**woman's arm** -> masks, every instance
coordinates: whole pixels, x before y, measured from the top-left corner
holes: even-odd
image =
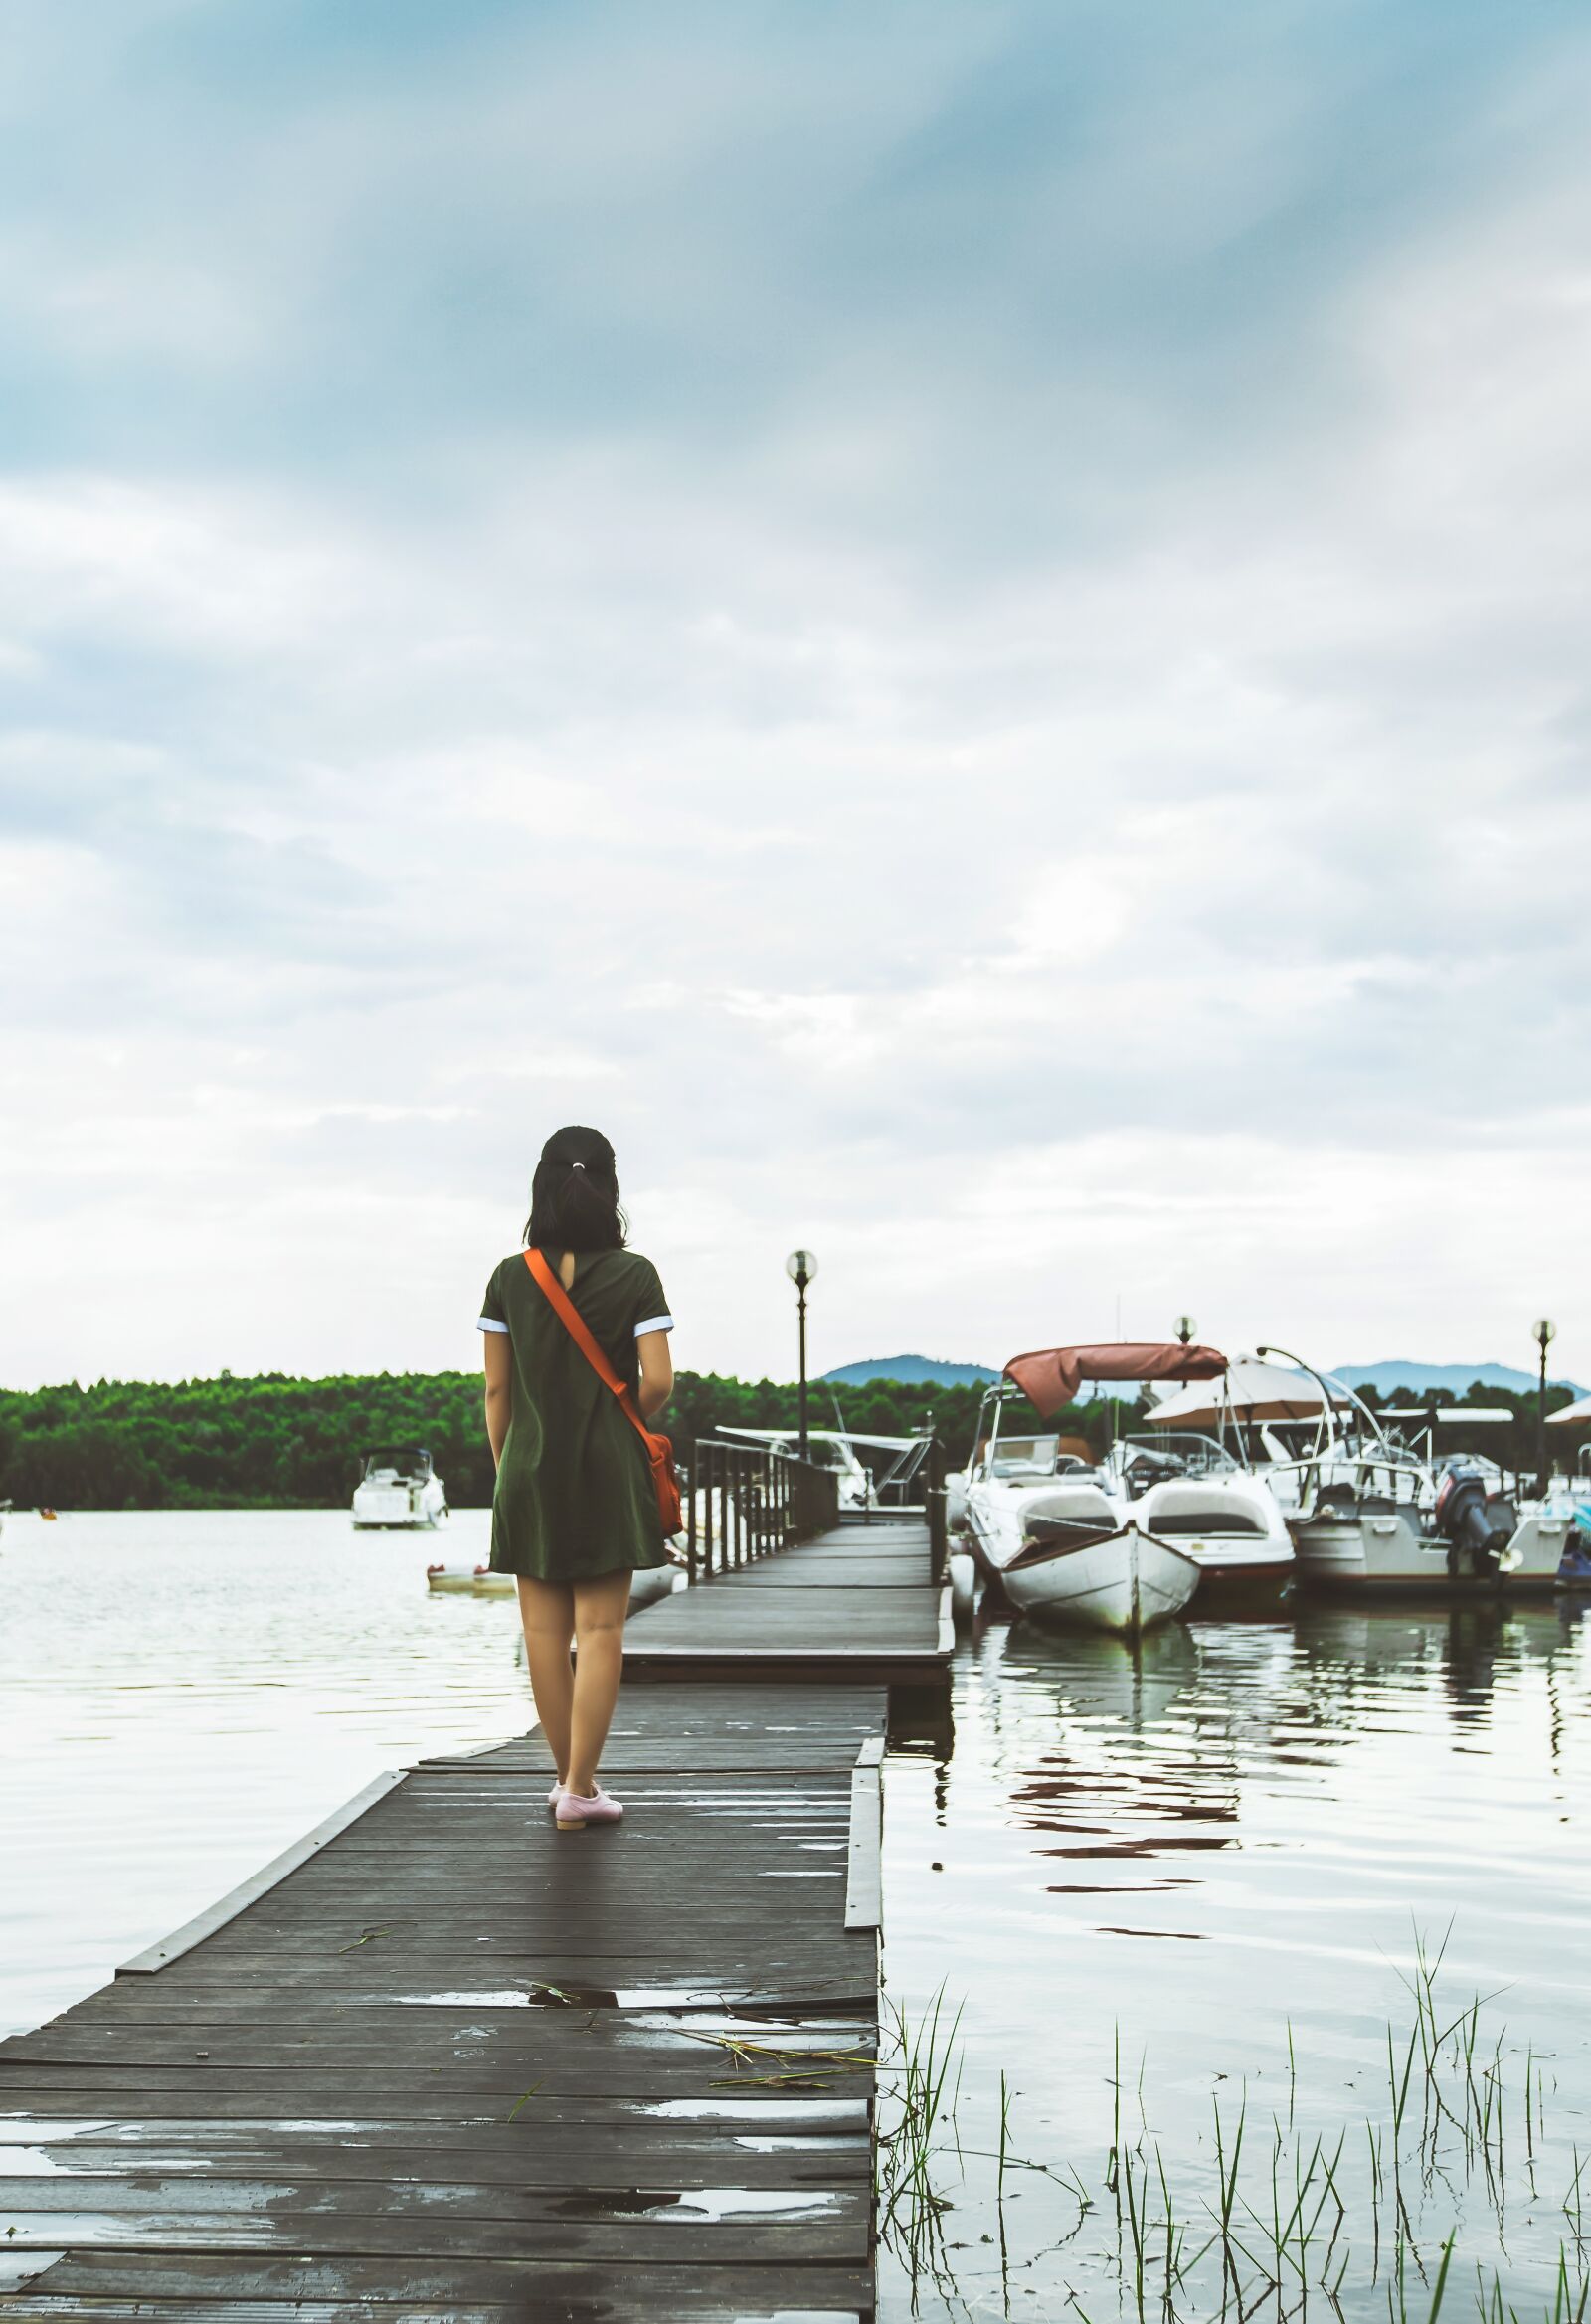
[[[656,1330],[640,1334],[636,1342],[639,1372],[638,1408],[643,1419],[650,1420],[667,1402],[673,1389],[674,1375],[667,1330]]]
[[[499,1465],[511,1415],[511,1341],[506,1332],[483,1333],[485,1385],[484,1398],[485,1425],[495,1466]]]

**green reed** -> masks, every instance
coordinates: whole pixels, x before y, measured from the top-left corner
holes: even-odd
[[[880,2230],[916,2264],[929,2254],[941,2292],[954,2285],[959,2249],[943,2236],[952,2146],[964,2185],[979,2160],[992,2163],[990,2191],[1003,2293],[1011,2288],[1006,2207],[1018,2175],[1037,2174],[1065,2192],[1071,2208],[1053,2250],[1073,2246],[1095,2289],[1062,2283],[1068,2312],[1100,2323],[1098,2275],[1113,2276],[1117,2316],[1161,2324],[1308,2324],[1312,2303],[1325,2320],[1385,2314],[1388,2324],[1452,2324],[1461,2239],[1495,2237],[1499,2259],[1475,2258],[1475,2316],[1481,2324],[1591,2324],[1585,2209],[1591,2190],[1591,2157],[1575,2145],[1558,2207],[1565,2229],[1545,2305],[1509,2306],[1502,2264],[1514,2239],[1506,2231],[1509,2204],[1523,2202],[1533,2237],[1540,2235],[1540,2203],[1552,2204],[1551,2180],[1569,2149],[1550,2117],[1555,2084],[1533,2046],[1519,2058],[1488,2017],[1497,1993],[1446,2003],[1442,1971],[1451,1929],[1433,1949],[1416,1930],[1413,1969],[1403,1977],[1413,2020],[1385,2026],[1382,2101],[1368,2116],[1312,2128],[1292,2025],[1288,2024],[1286,2111],[1259,2113],[1247,2083],[1212,2094],[1208,2138],[1214,2168],[1176,2174],[1150,2124],[1145,2056],[1128,2084],[1120,2025],[1113,2032],[1109,2074],[1110,2137],[1091,2188],[1088,2174],[1021,2154],[1012,2080],[1000,2071],[996,2141],[987,2151],[964,2146],[954,2118],[962,2080],[952,2060],[960,2020],[939,1992],[922,2021],[898,2028],[894,2118],[881,2139]],[[1104,2218],[1115,2232],[1101,2243],[1097,2222]]]

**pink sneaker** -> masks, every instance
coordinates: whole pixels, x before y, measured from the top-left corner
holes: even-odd
[[[564,1788],[560,1781],[555,1780],[548,1795],[548,1805],[550,1809],[556,1810]]]
[[[557,1802],[557,1824],[559,1830],[579,1830],[589,1824],[616,1822],[623,1816],[622,1807],[603,1791],[600,1784],[592,1797],[583,1797],[567,1790],[562,1793]]]

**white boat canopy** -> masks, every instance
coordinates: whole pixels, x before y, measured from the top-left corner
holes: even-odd
[[[1317,1420],[1327,1400],[1322,1386],[1309,1374],[1264,1362],[1254,1356],[1233,1358],[1222,1380],[1212,1384],[1185,1387],[1157,1405],[1148,1418],[1152,1427],[1196,1428],[1219,1423],[1224,1415],[1250,1421]],[[1345,1407],[1352,1401],[1345,1390],[1330,1400]]]
[[[1551,1426],[1572,1426],[1591,1427],[1591,1394],[1565,1407],[1546,1416],[1546,1425]]]

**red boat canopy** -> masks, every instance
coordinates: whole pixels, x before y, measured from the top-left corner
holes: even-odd
[[[1073,1399],[1082,1380],[1194,1382],[1219,1378],[1228,1368],[1227,1358],[1217,1350],[1201,1344],[1142,1342],[1113,1342],[1033,1351],[1010,1358],[1003,1373],[1016,1384],[1045,1418],[1049,1417]]]

